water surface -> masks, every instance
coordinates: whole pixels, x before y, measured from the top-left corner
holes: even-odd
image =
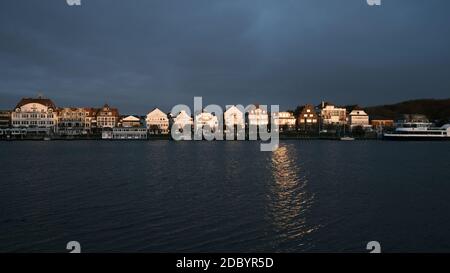
[[[361,141],[349,142],[325,141],[283,141],[276,152],[260,152],[258,142],[186,142],[152,141],[144,142],[54,141],[50,142],[0,142],[0,252],[65,252],[66,243],[73,240],[80,241],[84,252],[317,252],[365,251],[367,241],[378,240],[384,251],[431,252],[450,252],[450,142],[406,142]]]

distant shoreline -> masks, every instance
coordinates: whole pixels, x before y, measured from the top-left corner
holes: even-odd
[[[100,141],[107,142],[105,141],[114,142],[135,142],[158,141],[162,140],[167,141],[175,141],[169,136],[161,136],[159,137],[150,137],[147,139],[113,139],[89,138],[83,138],[79,137],[73,138],[68,138],[58,137],[46,139],[42,137],[36,137],[14,138],[11,139],[1,138],[0,141],[7,142],[33,141],[68,141],[66,142],[75,141]],[[309,136],[311,137],[299,136],[280,136],[279,139],[282,140],[315,140],[319,141],[322,140],[341,141],[340,137],[333,137],[327,136],[321,137],[317,137]],[[364,140],[382,140],[381,138],[373,137],[354,137],[354,139],[359,141]],[[262,141],[260,140],[252,140],[246,139],[244,140],[229,140],[232,141],[247,142]],[[197,141],[208,141],[206,140],[195,140],[182,140],[182,142]],[[215,141],[229,141],[224,139],[225,140],[212,140]]]

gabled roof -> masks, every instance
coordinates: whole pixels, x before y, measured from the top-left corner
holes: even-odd
[[[360,109],[353,109],[350,113],[351,116],[356,115],[368,115],[364,110]]]
[[[122,119],[122,121],[132,122],[131,121],[137,122],[141,121],[139,120],[141,119],[134,116],[130,115],[131,116],[128,116]]]
[[[85,107],[84,109],[87,113],[87,116],[90,117],[95,117],[97,113],[98,109],[93,108],[89,107]]]
[[[303,113],[301,112],[305,111],[309,109],[314,111],[311,112],[316,113],[317,110],[318,112],[318,108],[319,110],[321,105],[319,106],[315,106],[311,104],[304,104],[306,105],[299,106],[297,111],[300,113]]]
[[[183,118],[187,118],[192,119],[192,117],[185,112],[187,111],[182,110],[176,117],[175,119]]]
[[[245,110],[247,111],[245,112],[249,112],[254,110],[254,111],[258,110],[268,112],[268,106],[266,105],[262,105],[262,106],[258,104],[254,104],[256,105],[251,105],[247,106]]]
[[[45,106],[56,110],[56,107],[52,100],[44,98],[40,98],[22,98],[20,102],[16,105],[15,109],[19,108],[27,104],[33,103],[38,104],[44,105]]]
[[[105,113],[110,112],[115,116],[119,116],[119,112],[117,108],[111,108],[109,105],[105,104],[102,108],[98,109],[97,110],[97,115],[99,115],[101,113]]]
[[[147,116],[151,114],[161,114],[167,117],[167,114],[162,111],[158,108],[155,108],[147,114]]]
[[[235,111],[242,113],[243,115],[243,111],[242,111],[237,107],[234,105],[233,105],[229,107],[228,108],[225,112],[225,114],[231,112],[237,112]]]
[[[202,112],[204,113],[201,113],[197,115],[196,116],[196,120],[203,121],[219,120],[218,119],[215,115],[214,115],[210,113]]]

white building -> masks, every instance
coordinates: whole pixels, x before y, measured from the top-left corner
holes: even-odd
[[[169,132],[169,120],[166,114],[159,109],[157,108],[156,108],[146,115],[146,122],[147,128],[150,134],[168,134]]]
[[[85,124],[84,122],[85,127],[88,132],[92,132],[97,129],[97,118],[96,120],[98,109],[92,108],[85,108],[86,113],[85,118]]]
[[[40,97],[36,98],[23,98],[16,106],[14,111],[11,116],[11,124],[13,128],[26,128],[28,132],[35,133],[47,133],[54,132],[57,124],[58,119],[56,111],[56,107],[54,103],[49,99]]]
[[[105,104],[102,108],[97,111],[96,116],[96,126],[99,128],[111,128],[116,127],[119,121],[119,114],[118,109],[114,108],[111,108],[109,105]]]
[[[59,108],[58,111],[58,123],[57,130],[59,135],[75,136],[76,135],[85,135],[89,133],[90,127],[87,122],[89,114],[89,109],[83,108]]]
[[[227,138],[227,139],[232,140],[236,135],[236,139],[240,140],[244,140],[245,138],[245,116],[244,112],[239,109],[239,108],[235,106],[231,106],[225,111],[224,116],[225,131]]]
[[[202,132],[202,128],[206,128],[204,130],[207,128],[213,133],[218,131],[220,129],[219,126],[219,122],[217,117],[210,113],[204,112],[195,116],[195,132]]]
[[[360,126],[364,128],[369,128],[372,126],[370,125],[369,124],[369,117],[367,113],[364,110],[360,109],[353,109],[349,115],[349,124],[351,128],[358,126]]]
[[[173,117],[173,123],[172,128],[176,128],[179,132],[183,132],[185,130],[191,130],[192,132],[193,121],[192,117],[185,112],[183,109],[174,119]]]
[[[287,130],[294,130],[295,128],[296,123],[296,119],[293,113],[289,112],[276,112],[272,113],[274,123],[278,127],[280,131]]]
[[[244,113],[235,106],[231,106],[225,111],[224,116],[224,122],[226,127],[231,128],[233,127],[237,129],[245,129],[245,117]]]
[[[322,123],[326,125],[342,125],[346,124],[346,108],[340,108],[336,107],[333,105],[322,102],[321,113],[321,115]]]
[[[268,114],[266,110],[261,108],[258,106],[251,108],[248,114],[248,120],[249,126],[268,126],[269,122],[269,119]]]

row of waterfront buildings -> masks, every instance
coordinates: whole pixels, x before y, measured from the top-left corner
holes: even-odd
[[[133,115],[121,116],[118,109],[105,104],[102,108],[70,107],[57,107],[51,99],[40,97],[36,98],[22,98],[13,110],[0,111],[0,135],[16,136],[31,135],[54,135],[64,137],[93,136],[100,136],[104,139],[145,139],[150,135],[168,135],[173,124],[182,129],[189,128],[194,131],[206,126],[213,131],[225,131],[229,128],[245,129],[251,126],[266,126],[270,129],[272,119],[281,132],[290,131],[318,131],[337,126],[346,126],[351,129],[357,127],[367,130],[371,130],[372,126],[393,126],[393,120],[381,120],[369,122],[369,117],[363,109],[355,108],[350,110],[323,102],[317,106],[309,104],[302,106],[294,112],[269,112],[263,107],[256,106],[245,110],[236,106],[230,106],[224,111],[222,124],[214,113],[202,112],[191,115],[184,111],[180,111],[177,115],[173,116],[156,108],[151,111],[145,116]]]

